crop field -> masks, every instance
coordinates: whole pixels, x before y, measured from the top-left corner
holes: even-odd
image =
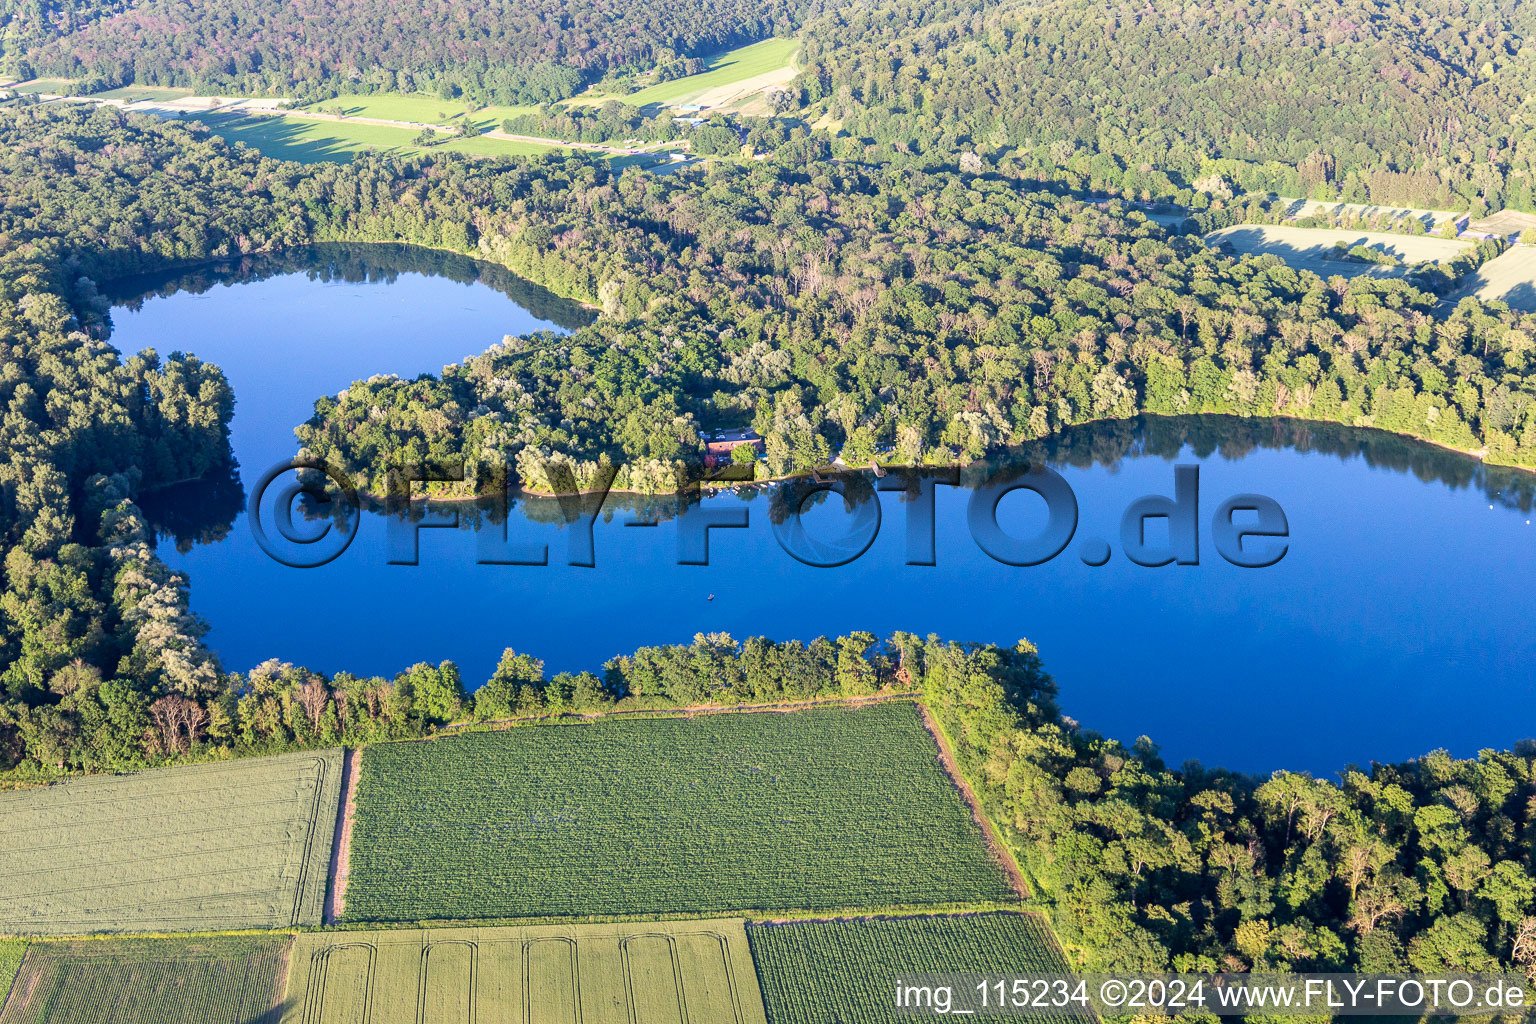
[[[366,748],[359,775],[345,919],[368,921],[697,913],[718,914],[742,910],[870,908],[1017,899],[945,769],[914,705],[903,702],[861,707],[655,719],[598,719],[588,724],[530,726],[426,742],[386,744]]]
[[[339,793],[340,751],[325,751],[158,770],[123,776],[89,777],[38,789],[0,794],[0,922],[0,933],[53,934],[278,928],[320,922]]]
[[[328,933],[298,935],[293,948],[281,1024],[489,1024],[514,1021],[543,1024],[767,1024],[747,939],[740,920],[703,920],[685,922]]]
[[[1516,245],[1482,266],[1463,281],[1461,286],[1447,301],[1454,302],[1468,295],[1475,295],[1484,302],[1505,301],[1511,308],[1536,313],[1536,246]]]
[[[190,938],[37,943],[31,946],[0,1014],[0,1024],[275,1024],[288,936]]]
[[[1229,248],[1236,254],[1274,254],[1294,268],[1307,270],[1325,278],[1338,275],[1348,277],[1367,275],[1386,277],[1406,276],[1415,264],[1434,262],[1451,258],[1474,243],[1430,236],[1414,236],[1392,233],[1297,227],[1282,225],[1239,225],[1218,230],[1206,236],[1208,244]],[[1394,267],[1332,259],[1333,247],[1339,241],[1376,248],[1395,256],[1406,265]]]
[[[636,106],[655,104],[675,105],[695,103],[706,94],[724,87],[737,86],[750,79],[772,76],[776,72],[787,71],[791,66],[791,59],[800,44],[794,39],[772,38],[718,54],[710,60],[707,69],[702,73],[650,86],[622,98],[623,102]],[[788,81],[789,75],[781,75],[784,81]],[[765,79],[763,86],[773,84]]]
[[[1058,953],[1045,923],[1031,914],[999,913],[894,919],[870,919],[753,925],[747,929],[770,1024],[896,1024],[913,1019],[893,1009],[896,979],[925,974],[986,974],[994,976],[1065,973],[1068,968]],[[982,1019],[1045,1022],[1054,1018],[1037,1014],[988,1016]],[[1064,1015],[1055,1017],[1059,1022],[1075,1019]]]

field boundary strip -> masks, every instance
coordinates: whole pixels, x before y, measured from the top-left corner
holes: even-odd
[[[346,886],[350,871],[350,842],[356,807],[356,785],[362,754],[361,746],[344,750],[339,796],[337,803],[337,822],[333,833],[326,901],[321,920],[323,925],[333,925],[344,911]]]
[[[807,700],[735,705],[719,704],[688,705],[674,708],[646,708],[624,709],[595,712],[570,712],[492,720],[481,722],[459,722],[446,725],[433,736],[388,742],[417,742],[477,731],[499,731],[497,727],[515,728],[525,725],[555,722],[583,723],[614,719],[643,718],[691,718],[714,714],[786,713],[817,708],[855,707],[882,703],[908,701],[921,704],[921,693],[917,691],[901,691],[850,697],[812,698]]]
[[[1021,899],[1027,901],[1031,898],[1031,891],[1023,872],[1012,852],[1003,839],[1000,831],[984,809],[969,780],[958,764],[949,737],[929,708],[919,700],[917,705],[924,725],[937,746],[940,760],[946,773],[971,811],[974,820],[981,830],[988,846],[1003,868]]]

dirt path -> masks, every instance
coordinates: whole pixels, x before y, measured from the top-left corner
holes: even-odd
[[[973,818],[981,829],[988,846],[1007,874],[1013,887],[1021,899],[1028,900],[1030,896],[1028,886],[1015,860],[1002,841],[992,823],[982,809],[974,791],[959,768],[951,748],[942,730],[925,705],[918,703],[924,725],[938,746],[940,759],[950,777],[971,810]]]
[[[338,818],[334,834],[330,868],[330,883],[323,914],[323,924],[334,924],[344,911],[345,892],[349,873],[350,840],[355,816],[356,783],[362,752],[358,747],[346,752],[343,764],[340,799],[338,803]]]
[[[26,955],[18,969],[17,975],[4,998],[0,1000],[0,1011],[10,1006],[18,1017],[26,1011],[30,1005],[41,975],[39,971],[27,972]],[[25,990],[19,989],[24,975],[26,979]],[[26,953],[30,955],[30,949]]]

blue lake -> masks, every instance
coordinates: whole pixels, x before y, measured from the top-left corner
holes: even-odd
[[[517,502],[505,522],[510,541],[549,545],[548,566],[477,564],[485,529],[501,533],[500,517],[464,507],[460,529],[419,529],[419,565],[391,565],[391,536],[410,538],[410,525],[365,511],[349,548],[323,568],[291,569],[262,552],[246,523],[244,491],[266,467],[295,453],[292,428],[310,415],[313,400],[377,372],[415,376],[477,353],[509,334],[574,328],[591,314],[495,270],[459,258],[383,247],[336,247],[273,261],[117,285],[113,341],[123,352],[188,350],[223,367],[238,397],[231,439],[242,479],[147,497],[166,561],[192,578],[193,608],[213,625],[210,641],[231,671],[274,657],[333,673],[390,674],[418,661],[452,659],[477,686],[506,646],[543,658],[549,670],[588,668],[647,643],[685,642],[697,631],[807,639],[862,629],[1011,644],[1024,636],[1036,643],[1060,686],[1062,708],[1085,726],[1129,741],[1147,733],[1174,763],[1190,758],[1243,770],[1304,769],[1328,776],[1350,763],[1408,758],[1442,746],[1461,756],[1536,734],[1536,633],[1518,612],[1536,571],[1535,477],[1375,432],[1293,422],[1195,418],[1104,424],[1075,430],[1021,455],[1049,463],[1071,487],[1080,510],[1075,537],[1058,558],[1030,568],[1002,564],[980,549],[967,526],[967,505],[987,468],[968,470],[961,485],[935,488],[934,566],[907,565],[907,517],[913,506],[900,492],[880,492],[880,531],[862,557],[833,569],[801,564],[775,538],[783,500],[768,492],[706,498],[704,511],[746,509],[747,527],[709,531],[709,565],[679,565],[679,544],[703,518],[696,507],[610,495],[591,532],[593,567],[566,564],[573,527],[555,501]],[[1173,495],[1175,464],[1199,466],[1199,565],[1139,566],[1124,557],[1119,523],[1126,507],[1145,495]],[[1239,493],[1264,494],[1282,507],[1290,528],[1285,557],[1269,568],[1237,568],[1216,552],[1210,518],[1222,500]],[[870,514],[830,495],[803,515],[806,536],[830,542]],[[1020,538],[1041,532],[1045,503],[1021,489],[998,504],[998,525]],[[1101,568],[1079,557],[1086,539],[1108,540],[1113,554]]]

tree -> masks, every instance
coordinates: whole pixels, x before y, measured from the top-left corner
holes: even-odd
[[[456,720],[462,711],[467,697],[456,665],[449,660],[435,667],[423,662],[411,667],[397,680],[410,695],[414,714],[428,725],[441,725]]]
[[[845,696],[860,696],[874,693],[878,686],[878,681],[874,668],[865,654],[876,641],[876,637],[871,633],[859,631],[839,639],[836,671],[839,690]]]
[[[474,694],[474,716],[481,720],[506,719],[525,712],[536,703],[536,695],[544,686],[543,661],[507,648],[503,653],[491,679]]]

